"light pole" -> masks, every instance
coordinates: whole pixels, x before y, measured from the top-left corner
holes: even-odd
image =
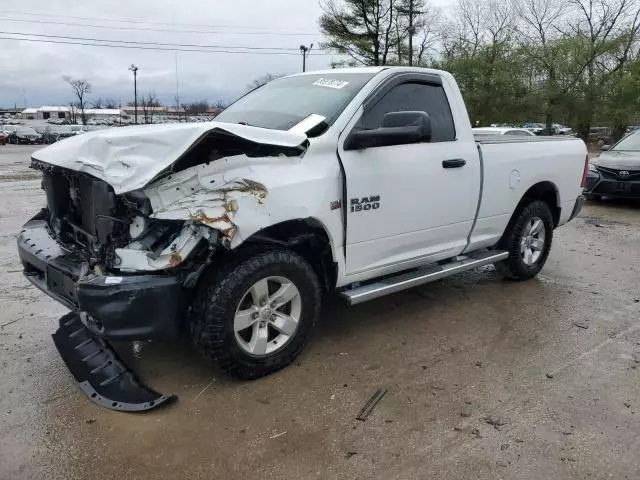
[[[133,72],[134,76],[134,108],[135,120],[135,124],[138,124],[138,118],[137,97],[137,75],[138,67],[133,64],[132,64],[129,69],[129,70]]]
[[[306,70],[306,58],[307,54],[311,51],[313,47],[313,42],[309,47],[302,45],[300,46],[300,50],[303,56],[303,72],[307,71]]]

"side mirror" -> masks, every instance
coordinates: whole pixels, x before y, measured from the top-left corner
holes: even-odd
[[[603,151],[607,151],[611,149],[611,145],[607,144],[606,144],[602,146],[601,150]]]
[[[431,123],[429,115],[425,112],[419,111],[409,111],[405,112],[393,112],[385,114],[381,127],[373,130],[355,130],[347,137],[344,147],[345,150],[356,150],[383,146],[387,146],[427,142],[431,141]]]

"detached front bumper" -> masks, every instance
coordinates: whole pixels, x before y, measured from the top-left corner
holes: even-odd
[[[126,341],[175,338],[186,315],[189,291],[183,286],[183,274],[107,276],[101,276],[88,273],[88,266],[82,256],[63,249],[51,235],[43,211],[24,225],[17,239],[19,255],[24,267],[24,274],[31,283],[48,295],[79,314],[86,326],[103,338]]]

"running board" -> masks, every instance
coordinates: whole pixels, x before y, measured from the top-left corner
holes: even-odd
[[[357,287],[340,292],[340,296],[348,301],[348,305],[354,305],[386,295],[428,283],[459,273],[475,268],[507,259],[509,254],[505,251],[485,251],[460,258],[449,263],[430,265],[416,270],[380,280],[370,284]]]

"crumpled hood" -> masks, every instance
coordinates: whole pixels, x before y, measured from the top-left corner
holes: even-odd
[[[592,162],[594,165],[621,170],[640,170],[640,152],[622,151],[611,151],[607,152],[603,152],[599,157],[593,159]]]
[[[32,155],[32,159],[76,171],[84,172],[107,182],[113,187],[116,194],[124,193],[144,187],[160,173],[174,163],[199,139],[205,134],[214,131],[225,132],[255,143],[294,148],[302,145],[308,139],[305,134],[285,131],[281,131],[213,121],[213,122],[137,126],[114,128],[86,133],[63,140],[37,151]]]

